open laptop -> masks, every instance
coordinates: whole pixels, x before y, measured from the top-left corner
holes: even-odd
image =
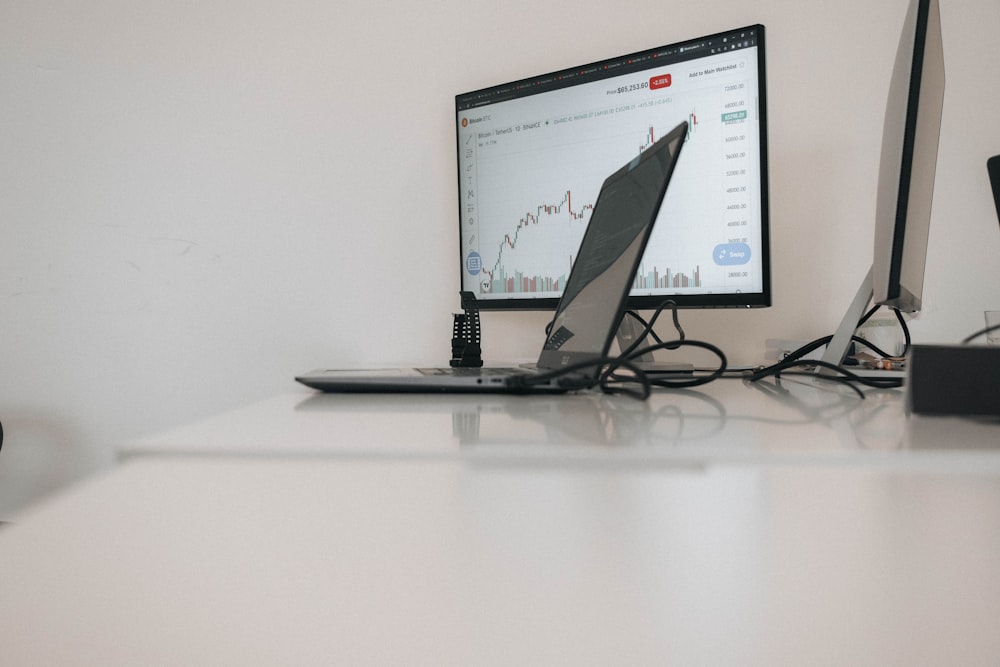
[[[623,315],[626,300],[687,134],[688,122],[684,121],[628,163],[607,177],[602,186],[535,368],[431,368],[352,370],[318,370],[296,377],[298,382],[325,392],[422,392],[554,393],[590,387],[596,384]]]

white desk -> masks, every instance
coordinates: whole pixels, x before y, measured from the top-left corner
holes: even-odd
[[[1000,423],[953,419],[905,418],[901,390],[870,391],[863,402],[849,389],[830,383],[795,379],[751,384],[728,379],[694,390],[658,392],[647,402],[589,392],[552,397],[432,395],[326,395],[304,391],[278,396],[247,407],[141,439],[120,449],[122,458],[155,454],[162,455],[424,457],[498,457],[656,461],[701,465],[724,462],[733,463],[830,462],[931,467],[959,465],[1000,470]]]
[[[585,394],[561,398],[284,396],[129,445],[117,470],[32,509],[0,532],[0,646],[9,664],[907,664],[998,664],[1000,655],[1000,426],[955,420],[905,420],[897,392],[885,392],[861,402],[845,394],[787,382],[779,399],[732,380],[692,392],[659,394],[649,404]]]

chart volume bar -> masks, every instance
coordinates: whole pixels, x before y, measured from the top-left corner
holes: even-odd
[[[481,293],[488,294],[541,293],[561,293],[564,287],[566,273],[557,277],[535,275],[530,277],[517,270],[511,276],[501,267],[496,270],[496,275],[490,279],[480,282]]]
[[[696,266],[691,273],[674,272],[669,268],[662,271],[655,267],[648,272],[641,266],[633,285],[633,289],[665,289],[696,288],[702,286],[700,270],[700,266]]]

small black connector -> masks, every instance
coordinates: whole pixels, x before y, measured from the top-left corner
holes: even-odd
[[[449,364],[453,367],[482,367],[481,332],[479,310],[474,294],[470,292],[465,291],[460,292],[462,305],[464,313],[453,314],[452,357]]]

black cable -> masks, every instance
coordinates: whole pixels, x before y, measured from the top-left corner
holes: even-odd
[[[644,324],[644,330],[640,333],[629,347],[622,351],[621,357],[630,359],[635,358],[646,352],[646,350],[636,353],[637,348],[645,341],[647,337],[652,337],[656,340],[658,345],[663,346],[667,349],[677,349],[666,346],[654,332],[654,327],[656,322],[664,309],[671,306],[674,325],[678,333],[680,341],[685,340],[685,334],[679,323],[678,307],[675,301],[669,299],[662,302],[655,310],[649,321],[645,322],[641,317],[634,313],[631,315]],[[653,349],[665,349],[662,347],[657,347]]]
[[[604,357],[596,360],[589,360],[568,365],[548,372],[520,376],[514,380],[520,382],[523,387],[527,388],[555,381],[559,386],[569,390],[588,389],[598,385],[607,393],[622,393],[644,400],[650,395],[651,386],[648,378],[643,371],[627,359],[621,358]],[[566,378],[562,381],[559,379],[577,372],[596,368],[600,372],[593,378],[583,379],[578,377]],[[613,380],[622,384],[626,382],[639,384],[639,391],[612,386]],[[622,367],[633,373],[630,377],[613,376]]]
[[[640,368],[629,361],[619,357],[600,375],[599,384],[602,391],[608,394],[623,394],[645,401],[650,396],[652,384],[647,374],[643,372]],[[624,368],[631,372],[631,376],[622,376],[619,371]],[[627,389],[629,384],[639,384],[639,390]]]
[[[768,377],[778,377],[786,371],[797,368],[825,368],[840,374],[834,375],[825,374],[816,376],[821,378],[836,381],[857,382],[866,386],[878,388],[893,388],[902,386],[902,380],[898,378],[874,378],[857,375],[845,367],[819,360],[806,360],[801,357],[828,342],[833,337],[825,337],[813,342],[788,355],[784,360],[773,365],[750,372],[745,376],[748,381],[755,382]],[[867,344],[863,339],[856,339],[860,342]]]
[[[865,324],[881,307],[880,305],[875,305],[861,317],[855,329],[859,328]]]
[[[899,323],[904,336],[904,348],[901,355],[898,356],[904,357],[908,354],[911,342],[910,332],[901,312],[896,307],[891,310],[893,310]],[[883,354],[882,356],[888,356]]]
[[[656,350],[675,350],[684,346],[697,347],[708,350],[720,359],[720,366],[707,375],[693,377],[661,376],[648,380],[652,386],[666,388],[688,388],[703,385],[722,377],[728,367],[728,361],[722,350],[713,344],[701,341],[688,340],[679,320],[678,303],[669,299],[660,303],[647,323],[635,313],[629,312],[633,317],[645,325],[643,331],[629,347],[621,353],[622,358],[637,359]],[[670,307],[673,324],[679,336],[678,340],[663,342],[655,333],[654,326],[664,309]],[[657,344],[640,349],[638,348],[648,337],[652,337]]]
[[[617,357],[609,357],[581,362],[548,372],[530,375],[519,380],[525,388],[554,381],[567,389],[585,389],[599,386],[604,393],[628,395],[641,400],[648,399],[653,387],[670,388],[688,388],[703,385],[722,377],[727,370],[728,360],[721,349],[710,343],[687,339],[679,320],[677,303],[667,299],[657,307],[648,322],[633,311],[626,311],[625,316],[633,317],[645,327],[633,343]],[[720,362],[718,367],[706,375],[652,378],[634,362],[643,355],[660,349],[675,350],[685,346],[696,347],[710,351],[718,357]],[[664,343],[656,334],[653,328],[660,315],[666,307],[671,307],[673,323],[680,339]],[[596,380],[581,381],[578,377],[560,384],[559,378],[579,371],[598,368]],[[654,339],[656,344],[638,349],[648,337]],[[551,322],[546,328],[547,332],[551,330]],[[629,388],[637,384],[637,389]]]
[[[1000,330],[1000,325],[992,325],[994,326],[987,327],[972,334],[963,339],[961,343],[964,345],[966,345],[970,343],[974,340],[991,332]]]
[[[702,341],[686,339],[661,343],[636,350],[630,353],[630,358],[636,358],[660,349],[675,350],[685,346],[696,347],[710,351],[718,357],[720,363],[718,367],[705,375],[693,376],[681,373],[658,374],[649,380],[650,384],[655,387],[670,388],[688,388],[707,384],[723,376],[728,366],[728,359],[722,350],[713,344]]]
[[[863,338],[856,336],[852,336],[852,341],[868,348],[878,356],[889,359],[897,359],[905,356],[905,352],[907,348],[904,348],[904,354],[900,355],[892,355],[886,352],[871,342]]]
[[[631,317],[639,323],[644,329],[649,331],[649,335],[653,338],[656,343],[661,343],[663,342],[655,332],[649,328],[649,323],[635,311],[631,310],[626,310],[625,316]]]
[[[784,361],[756,371],[748,372],[745,378],[751,382],[756,382],[769,377],[779,377],[783,374],[808,374],[801,371],[797,372],[793,369],[808,369],[813,372],[818,368],[825,368],[839,375],[807,373],[816,378],[844,383],[855,383],[874,388],[897,388],[903,386],[903,379],[895,377],[880,378],[862,376],[854,373],[845,367],[819,360],[810,360],[794,359]]]
[[[826,379],[848,383],[856,382],[863,385],[878,388],[894,388],[902,386],[902,380],[898,378],[873,378],[857,375],[845,367],[816,360],[803,360],[802,357],[832,341],[833,335],[822,337],[804,345],[789,354],[782,360],[772,365],[750,373],[745,377],[753,383],[767,377],[778,377],[784,372],[797,368],[826,368],[840,375],[825,374],[817,376]],[[905,342],[902,357],[908,352],[911,342],[909,330],[899,309],[893,308],[895,314],[904,335]],[[899,358],[885,352],[869,341],[853,335],[851,340],[868,348],[881,357],[890,358]],[[878,311],[881,306],[876,306],[871,309],[859,320],[858,327],[860,327]]]
[[[643,330],[628,348],[617,358],[607,357],[594,361],[582,362],[547,373],[525,377],[525,386],[545,383],[580,370],[599,368],[598,379],[584,383],[577,379],[565,386],[570,389],[581,389],[599,386],[604,393],[629,395],[644,401],[649,396],[653,387],[670,388],[689,388],[709,383],[724,376],[727,371],[728,361],[723,351],[711,343],[687,339],[679,320],[678,307],[675,301],[666,300],[658,306],[648,322],[634,311],[626,311],[625,316],[632,317],[643,326]],[[803,360],[804,356],[832,341],[832,334],[809,342],[789,354],[779,363],[744,374],[744,378],[753,383],[768,377],[779,377],[783,374],[807,374],[802,369],[826,368],[836,374],[809,375],[847,384],[863,399],[864,395],[853,383],[875,388],[895,388],[903,385],[900,378],[877,378],[861,376],[844,367],[817,360]],[[706,375],[658,375],[652,378],[632,361],[656,350],[676,350],[684,346],[696,347],[710,351],[719,358],[720,365]],[[654,327],[663,310],[671,307],[673,323],[680,337],[676,340],[663,342],[654,331]],[[897,359],[869,341],[857,336],[851,336],[852,342],[865,346],[881,357]],[[911,345],[910,333],[901,312],[893,308],[905,338],[903,357]],[[859,320],[858,328],[868,321],[882,306],[874,306]],[[970,336],[968,341],[1000,327],[993,327]],[[644,347],[640,347],[647,338],[652,338],[657,343]],[[629,389],[629,385],[637,385],[639,389]]]
[[[669,301],[662,305],[670,305],[671,307],[672,317],[674,326],[678,333],[680,341],[686,339],[685,333],[679,322],[678,306],[677,306],[676,302]]]

